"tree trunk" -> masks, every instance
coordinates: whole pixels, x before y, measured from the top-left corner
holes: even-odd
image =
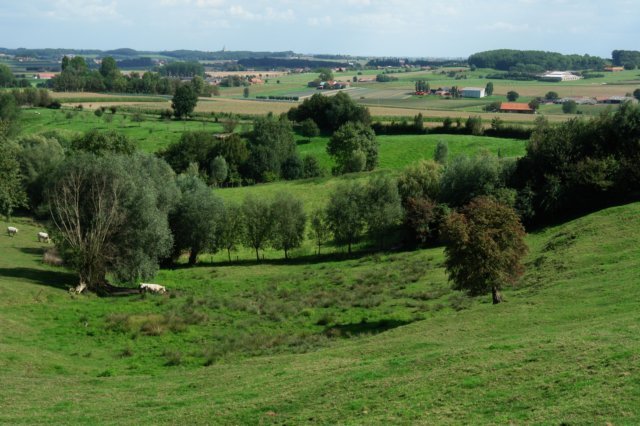
[[[502,302],[502,297],[497,287],[493,285],[492,290],[492,296],[493,304],[498,304]]]
[[[256,253],[256,257],[258,262],[260,261],[259,253],[259,249],[256,247],[255,249]]]
[[[288,259],[288,252],[286,248],[284,250],[285,259]]]
[[[227,249],[228,253],[228,257],[229,263],[231,263],[231,259],[230,250],[229,248]]]
[[[351,254],[351,242],[349,242],[348,245],[348,253]]]
[[[188,262],[189,265],[191,266],[195,265],[197,261],[198,251],[194,250],[191,250]]]

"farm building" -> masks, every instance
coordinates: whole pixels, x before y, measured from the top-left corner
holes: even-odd
[[[461,90],[461,96],[467,98],[481,98],[486,96],[485,92],[485,88],[470,87],[466,87]]]
[[[567,71],[551,71],[553,72],[548,72],[541,76],[541,79],[545,81],[551,81],[555,82],[566,81],[574,81],[583,78],[579,76]]]
[[[51,79],[57,75],[54,73],[39,73],[34,76],[37,79],[43,80],[47,80]]]
[[[639,101],[633,97],[625,96],[611,96],[609,97],[597,97],[596,99],[598,103],[605,104],[620,104],[625,102],[629,102],[636,103]]]
[[[520,113],[531,114],[535,113],[535,110],[530,107],[527,103],[507,102],[503,102],[500,106],[500,112],[516,113]]]
[[[609,72],[619,72],[624,71],[624,67],[620,66],[606,66],[605,68],[604,66],[604,71]]]

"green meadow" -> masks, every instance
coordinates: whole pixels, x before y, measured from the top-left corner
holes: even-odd
[[[167,296],[107,298],[69,295],[66,288],[75,284],[75,277],[62,268],[42,265],[44,245],[34,238],[41,226],[24,217],[10,222],[21,229],[15,238],[0,235],[0,320],[3,326],[0,336],[0,423],[130,424],[179,423],[234,424],[496,424],[637,424],[640,420],[640,328],[638,273],[640,266],[640,203],[604,210],[528,236],[527,271],[515,288],[505,290],[506,302],[493,307],[488,296],[471,299],[450,289],[442,265],[442,249],[322,257],[308,256],[287,264],[278,261],[205,264],[197,267],[161,271],[155,280],[171,289]]]

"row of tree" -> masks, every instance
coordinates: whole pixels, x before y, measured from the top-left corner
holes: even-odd
[[[98,70],[92,70],[84,58],[79,55],[71,59],[64,57],[62,61],[62,72],[47,82],[47,86],[56,91],[81,91],[131,93],[173,95],[182,84],[179,78],[190,78],[191,85],[196,94],[202,96],[209,96],[216,94],[216,88],[205,83],[203,77],[204,71],[201,64],[188,62],[175,62],[160,68],[158,72],[147,71],[141,75],[135,72],[124,75],[113,57],[104,57]]]
[[[602,69],[606,64],[605,60],[598,57],[587,55],[566,55],[555,52],[524,50],[500,49],[472,54],[468,59],[468,64],[480,68],[490,68],[505,71],[509,71],[529,73],[541,72],[547,70],[569,70]]]

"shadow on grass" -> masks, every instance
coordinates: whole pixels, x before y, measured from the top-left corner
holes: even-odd
[[[45,250],[44,248],[38,247],[23,247],[19,249],[20,251],[26,254],[33,255],[41,256],[44,254]]]
[[[395,328],[409,324],[414,321],[408,320],[396,320],[382,319],[384,320],[370,322],[368,321],[361,321],[360,323],[340,324],[328,327],[324,331],[324,333],[332,337],[340,337],[347,338],[364,334],[377,334]]]
[[[77,281],[77,275],[68,272],[44,270],[31,268],[17,267],[15,268],[0,268],[0,276],[4,277],[17,278],[27,280],[39,285],[47,286],[56,288],[66,290],[71,286],[74,286]]]

